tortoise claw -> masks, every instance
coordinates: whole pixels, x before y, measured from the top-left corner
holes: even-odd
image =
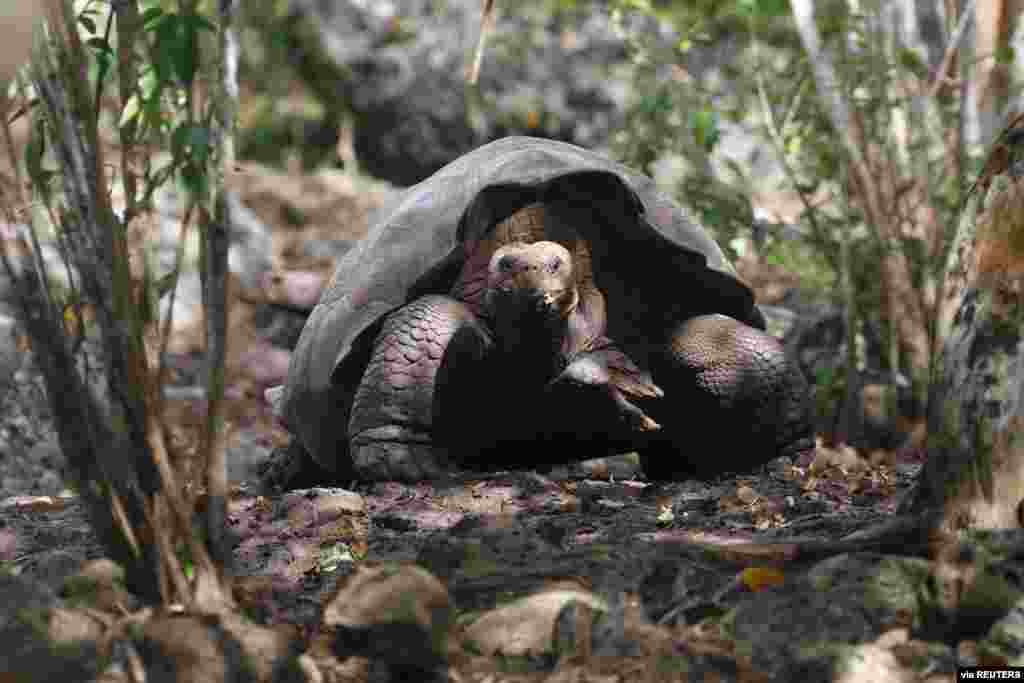
[[[661,430],[661,425],[647,415],[638,407],[626,398],[623,392],[615,386],[610,384],[605,387],[620,412],[622,419],[628,423],[634,430],[642,432],[651,432]]]
[[[639,427],[640,431],[648,432],[657,431],[661,429],[661,425],[652,419],[645,415],[644,415],[641,420]]]
[[[612,348],[592,353],[585,354],[573,361],[549,386],[566,385],[597,388],[605,393],[611,400],[619,416],[633,431],[644,432],[651,432],[660,430],[662,426],[626,397],[641,398],[661,398],[665,393],[650,379],[649,375],[638,368],[623,354]],[[620,367],[611,363],[610,358],[624,361]],[[628,373],[621,371],[621,366],[633,371]]]

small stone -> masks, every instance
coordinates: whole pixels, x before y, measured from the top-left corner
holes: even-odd
[[[137,599],[124,588],[125,576],[124,568],[106,557],[86,562],[78,572],[63,581],[60,592],[61,597],[66,599],[67,604],[74,605],[80,603],[90,607],[116,614],[123,610],[132,609],[137,606]]]
[[[36,484],[38,492],[48,495],[55,495],[64,489],[64,484],[60,475],[53,471],[46,471],[41,475]]]
[[[390,563],[369,567],[361,565],[328,603],[323,614],[323,627],[336,631],[333,649],[338,657],[363,656],[389,662],[393,670],[424,672],[436,670],[447,661],[448,640],[454,617],[451,599],[445,586],[429,572],[415,565]]]
[[[68,577],[78,572],[82,565],[82,557],[63,550],[53,550],[41,554],[32,573],[33,577],[45,583],[53,589],[59,588]]]
[[[542,655],[554,653],[555,624],[562,610],[571,603],[577,602],[597,611],[607,611],[608,607],[603,600],[586,591],[574,588],[549,590],[521,599],[489,612],[476,621],[466,629],[466,639],[485,655],[501,654],[508,656]]]
[[[28,451],[28,460],[46,467],[59,467],[63,460],[63,456],[59,446],[56,442],[47,440],[36,444]]]

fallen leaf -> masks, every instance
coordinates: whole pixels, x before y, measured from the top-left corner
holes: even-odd
[[[741,573],[741,581],[750,591],[758,591],[763,589],[780,585],[784,582],[784,576],[783,572],[777,569],[769,567],[752,567],[744,569]]]

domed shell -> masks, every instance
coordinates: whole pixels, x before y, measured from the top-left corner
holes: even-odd
[[[483,146],[458,159],[400,195],[392,205],[380,212],[365,238],[343,256],[320,300],[308,319],[292,357],[282,401],[284,422],[318,463],[338,472],[347,460],[347,415],[383,316],[425,293],[449,293],[467,254],[490,227],[528,203],[556,195],[590,211],[590,227],[581,231],[595,252],[595,276],[609,303],[609,336],[616,340],[691,313],[720,312],[762,329],[765,325],[748,287],[740,281],[717,243],[686,211],[657,189],[652,179],[593,152],[562,142],[526,137],[508,137]]]

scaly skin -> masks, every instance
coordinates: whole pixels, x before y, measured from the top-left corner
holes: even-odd
[[[814,446],[807,418],[807,387],[802,375],[771,336],[723,315],[700,315],[678,324],[649,354],[650,374],[605,336],[604,297],[594,286],[588,255],[579,265],[573,256],[588,252],[571,234],[565,244],[545,241],[482,244],[470,255],[452,296],[429,295],[410,303],[387,317],[355,397],[349,423],[350,452],[357,476],[370,480],[393,479],[409,481],[436,478],[507,443],[518,442],[532,450],[543,442],[566,444],[581,439],[640,449],[648,475],[656,478],[748,469],[779,455],[795,454]],[[528,206],[527,239],[536,233],[536,210]],[[496,229],[502,238],[523,236],[503,224]]]
[[[770,335],[723,315],[713,314],[694,317],[677,327],[670,335],[669,353],[676,363],[693,371],[696,375],[695,385],[699,390],[716,397],[720,404],[749,410],[751,425],[757,428],[757,434],[781,454],[790,454],[814,445],[809,422],[805,422],[808,392],[806,381],[794,362],[786,356],[780,343]]]
[[[407,481],[437,478],[452,467],[446,449],[433,440],[434,414],[439,408],[435,400],[435,389],[445,353],[458,355],[461,362],[468,364],[479,362],[490,343],[489,336],[469,309],[460,302],[445,296],[435,295],[415,300],[387,318],[375,344],[374,351],[355,396],[348,427],[353,465],[360,478],[371,480],[393,479]]]
[[[814,448],[813,432],[809,418],[809,388],[800,370],[774,337],[722,314],[698,315],[674,327],[653,360],[655,378],[666,391],[667,400],[644,407],[658,419],[672,426],[664,435],[664,439],[641,451],[645,472],[655,478],[701,477],[725,471],[744,471],[778,456],[797,456]]]
[[[543,241],[530,244],[515,243],[498,248],[490,258],[482,302],[490,323],[490,333],[467,306],[447,296],[426,296],[389,315],[375,343],[374,351],[355,397],[349,424],[350,450],[354,466],[360,478],[414,480],[437,478],[454,469],[455,462],[510,441],[529,440],[547,429],[549,408],[529,412],[533,406],[542,405],[548,384],[594,392],[629,428],[638,431],[654,431],[660,427],[630,399],[661,395],[649,376],[601,336],[595,348],[577,352],[576,331],[585,327],[572,322],[580,302],[570,252],[559,244]]]

